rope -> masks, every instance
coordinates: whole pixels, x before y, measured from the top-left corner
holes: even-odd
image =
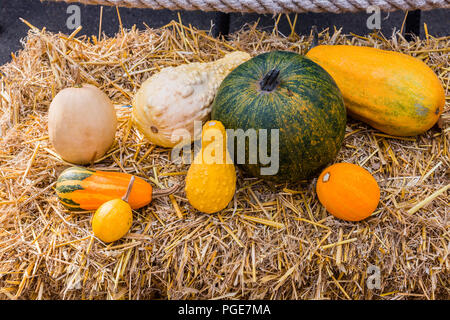
[[[370,6],[378,6],[382,11],[409,10],[428,10],[438,8],[450,8],[450,0],[50,0],[53,1],[64,1],[68,3],[78,2],[86,4],[91,4],[117,6],[143,8],[179,10],[194,10],[209,11],[232,12],[255,12],[260,14],[269,13],[273,14],[286,13],[325,12],[330,12],[335,13],[364,11]]]

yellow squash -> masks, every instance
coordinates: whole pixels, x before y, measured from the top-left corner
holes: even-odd
[[[195,156],[194,160],[189,169],[186,178],[186,185],[185,189],[187,198],[190,204],[199,211],[206,213],[215,213],[225,208],[232,199],[234,195],[236,186],[236,178],[235,167],[227,150],[226,133],[225,129],[220,121],[209,121],[203,126],[202,133],[202,147],[200,152]]]
[[[339,45],[320,45],[311,49],[306,55],[325,69],[335,80],[343,95],[345,104],[350,116],[360,120],[385,133],[397,136],[412,136],[421,134],[431,128],[437,121],[443,110],[445,102],[445,95],[443,87],[435,73],[422,61],[406,54],[366,47]]]

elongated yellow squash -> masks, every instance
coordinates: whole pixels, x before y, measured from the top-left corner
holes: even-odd
[[[311,49],[306,56],[320,65],[333,77],[342,93],[345,105],[350,116],[360,120],[385,133],[397,136],[412,136],[422,134],[434,125],[443,111],[445,100],[445,94],[442,84],[434,72],[421,60],[405,54],[368,47],[337,45],[320,45]]]

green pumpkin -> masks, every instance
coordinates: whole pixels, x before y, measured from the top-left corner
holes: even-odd
[[[267,129],[268,141],[271,142],[271,129],[278,129],[279,142],[278,149],[279,168],[277,173],[270,175],[262,174],[261,169],[273,165],[261,161],[259,149],[249,147],[250,138],[245,140],[245,163],[236,162],[238,150],[234,149],[234,161],[252,175],[279,182],[290,182],[310,178],[335,158],[342,144],[346,123],[346,112],[341,93],[332,77],[321,67],[310,59],[292,52],[276,51],[261,54],[238,66],[223,80],[213,103],[211,118],[222,122],[226,129],[241,130],[255,129],[259,133],[261,129]],[[237,139],[233,137],[228,141],[236,147]],[[270,142],[266,152],[270,157]],[[249,161],[257,156],[258,161]]]

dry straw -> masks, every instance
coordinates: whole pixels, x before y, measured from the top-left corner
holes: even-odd
[[[305,53],[312,37],[292,33],[286,37],[276,30],[265,32],[252,25],[224,40],[211,37],[208,33],[175,21],[160,29],[122,30],[114,37],[89,38],[84,36],[55,34],[31,26],[22,51],[0,69],[0,299],[389,299],[443,299],[449,297],[449,219],[448,210],[449,126],[449,57],[450,37],[437,38],[427,34],[425,39],[408,42],[398,32],[388,39],[378,33],[365,37],[341,34],[339,30],[325,30],[319,36],[320,43],[365,45],[407,53],[425,61],[438,75],[447,92],[446,107],[439,124],[421,136],[408,138],[391,137],[349,118],[343,146],[336,161],[345,161],[362,165],[374,174],[381,188],[381,203],[371,218],[359,223],[343,222],[329,215],[319,203],[314,191],[315,179],[290,185],[275,185],[238,173],[237,192],[229,207],[216,215],[200,214],[189,205],[182,189],[172,197],[160,197],[144,208],[134,212],[134,222],[130,233],[120,241],[107,245],[93,237],[90,225],[91,213],[69,213],[59,204],[53,186],[59,173],[69,165],[61,160],[49,144],[47,130],[47,111],[53,96],[62,88],[73,85],[78,69],[81,80],[99,86],[115,102],[120,123],[115,144],[104,158],[94,164],[97,169],[128,172],[147,179],[157,188],[184,182],[187,166],[172,163],[167,149],[152,146],[130,123],[130,99],[145,79],[162,68],[195,61],[212,61],[233,50],[244,50],[253,55],[276,49]],[[366,283],[370,265],[380,268],[381,287],[369,289]]]

